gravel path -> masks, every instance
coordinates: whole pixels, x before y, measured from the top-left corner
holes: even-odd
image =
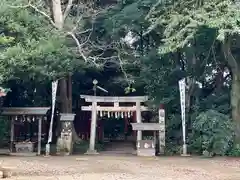
[[[147,179],[155,180],[240,180],[240,159],[226,159],[222,158],[210,159],[193,158],[173,157],[149,158],[145,158],[130,156],[122,156],[100,155],[98,156],[80,156],[58,157],[0,157],[0,160],[4,166],[13,167],[15,172],[15,176],[8,180],[96,180],[149,180]]]

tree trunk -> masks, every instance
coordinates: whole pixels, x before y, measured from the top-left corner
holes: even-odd
[[[68,108],[70,113],[72,113],[72,77],[69,73],[68,78]],[[73,136],[73,140],[76,144],[77,143],[82,141],[77,134],[74,126],[74,123],[72,123],[72,128],[73,126],[72,130]]]
[[[51,2],[52,14],[53,20],[57,28],[60,30],[63,28],[63,24],[64,22],[63,17],[63,13],[61,7],[61,0],[52,0]]]
[[[68,108],[70,113],[72,113],[72,77],[70,73],[68,76],[68,95],[67,93],[68,99]]]
[[[231,45],[232,41],[231,36],[226,36],[224,41],[222,44],[222,50],[226,61],[231,69],[232,75],[231,94],[231,102],[232,114],[232,118],[235,123],[235,129],[236,139],[235,139],[237,143],[240,143],[240,77],[239,64],[233,56],[232,52],[231,51]]]
[[[67,78],[65,77],[62,79],[61,79],[59,84],[60,88],[60,95],[61,101],[60,99],[61,109],[61,113],[72,113],[72,79],[70,73]],[[51,3],[51,9],[53,20],[56,26],[59,30],[62,30],[64,25],[64,20],[63,13],[61,5],[61,0],[52,0]],[[72,129],[73,137],[73,141],[80,141],[80,139],[77,134],[75,130],[74,124],[72,122]]]
[[[71,113],[72,113],[72,77],[69,73],[68,78],[68,84],[67,82],[68,86],[67,88],[68,90],[67,94],[68,98],[68,103],[67,101],[68,107],[68,112]],[[72,125],[73,141],[76,143],[81,142],[81,140],[77,134],[74,126],[74,124],[72,121]]]
[[[239,143],[240,141],[240,71],[239,74],[233,74],[232,80],[231,95],[231,102],[232,114],[232,118],[233,120],[236,124],[236,139]]]
[[[71,113],[71,110],[69,109],[68,100],[67,89],[67,85],[66,78],[62,78],[64,79],[61,79],[59,84],[60,88],[60,96],[61,100],[60,101],[61,106],[60,110],[61,108],[61,113]]]

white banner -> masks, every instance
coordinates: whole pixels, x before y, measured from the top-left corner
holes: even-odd
[[[186,144],[186,122],[185,107],[185,101],[186,85],[185,78],[179,81],[180,99],[181,109],[182,125],[183,141],[183,154],[186,154],[187,153]]]
[[[52,81],[52,107],[51,118],[49,132],[48,142],[49,144],[52,140],[52,130],[53,122],[55,107],[56,97],[57,91],[58,81],[54,81],[53,83]]]
[[[56,97],[57,92],[58,80],[53,82],[52,83],[52,105],[51,118],[49,130],[48,141],[46,147],[46,155],[49,155],[50,151],[50,144],[52,141],[52,133],[53,135],[52,131],[54,118],[55,107]]]

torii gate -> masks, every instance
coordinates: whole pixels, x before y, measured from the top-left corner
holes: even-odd
[[[89,148],[86,154],[97,154],[97,152],[95,149],[96,128],[97,120],[97,113],[100,112],[120,112],[118,113],[127,112],[131,112],[136,111],[136,122],[141,124],[142,120],[141,115],[141,111],[146,111],[149,109],[146,107],[141,105],[142,102],[146,102],[149,98],[146,96],[134,96],[118,97],[100,96],[96,96],[82,95],[79,97],[84,98],[86,102],[90,102],[93,104],[90,106],[83,106],[80,108],[84,111],[90,111],[92,112],[91,119],[91,124],[90,141]],[[114,106],[102,107],[96,104],[102,102],[115,103],[114,104]],[[123,102],[135,103],[136,104],[131,107],[123,106],[119,106],[119,103]],[[137,131],[137,141],[142,140],[142,131]]]

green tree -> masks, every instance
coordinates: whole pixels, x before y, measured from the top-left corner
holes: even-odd
[[[6,80],[14,78],[18,78],[39,81],[48,78],[52,80],[60,78],[59,88],[60,90],[60,97],[59,101],[61,105],[61,112],[72,112],[72,73],[84,70],[88,71],[89,69],[94,71],[92,67],[102,67],[107,68],[108,61],[115,63],[120,57],[117,50],[110,46],[112,43],[106,40],[102,41],[97,40],[101,34],[95,30],[97,15],[105,12],[109,7],[109,3],[101,4],[91,1],[82,2],[70,1],[34,1],[28,2],[20,0],[18,1],[1,1],[3,8],[1,14],[4,32],[2,36],[6,37],[11,33],[12,42],[2,48],[2,67],[5,71],[3,74]],[[10,30],[8,26],[13,26]],[[11,64],[8,63],[11,58]]]
[[[205,77],[203,78],[209,77],[213,79],[212,87],[222,87],[225,82],[225,86],[229,85],[227,78],[231,77],[231,99],[232,117],[234,121],[239,123],[239,116],[240,112],[238,107],[239,101],[238,95],[239,91],[238,75],[239,73],[237,60],[239,55],[237,39],[239,38],[239,22],[238,22],[240,13],[237,2],[233,1],[220,1],[216,0],[212,1],[179,1],[158,2],[152,9],[148,15],[147,18],[152,24],[149,29],[162,33],[162,43],[159,47],[159,53],[160,57],[172,54],[173,56],[180,53],[180,58],[169,58],[176,64],[179,59],[183,61],[181,68],[181,70],[187,71],[187,76],[196,82],[197,80],[205,84],[210,84],[209,80],[207,81],[200,78]],[[224,73],[228,73],[230,76],[225,77]]]
[[[188,117],[189,133],[192,133],[192,123],[200,112],[206,113],[206,109],[213,109],[221,113],[228,115],[230,111],[230,93],[232,72],[228,62],[225,60],[222,48],[221,31],[227,29],[224,23],[234,24],[233,18],[237,19],[238,15],[237,6],[232,6],[231,3],[219,1],[205,1],[204,2],[197,1],[135,1],[126,1],[118,6],[115,10],[110,12],[112,18],[108,20],[105,27],[109,27],[116,39],[125,38],[129,33],[132,39],[132,43],[126,43],[132,53],[135,64],[135,71],[130,71],[132,67],[126,64],[125,69],[129,76],[135,80],[135,83],[145,87],[145,91],[151,98],[155,107],[164,102],[166,108],[168,117],[167,126],[167,135],[169,144],[176,140],[178,145],[181,140],[181,129],[178,81],[185,76],[187,80],[187,94],[186,101]],[[220,22],[226,17],[229,22]],[[135,19],[135,16],[128,16],[128,14],[137,14]],[[232,28],[232,33],[236,32],[236,29]],[[237,51],[234,51],[237,56]],[[237,13],[234,15],[230,13]],[[141,6],[143,4],[147,6]],[[219,121],[222,121],[220,117]]]
[[[6,39],[9,41],[1,42],[1,73],[1,81],[18,78],[29,78],[43,79],[47,78],[52,79],[60,76],[68,71],[72,71],[75,65],[73,67],[69,62],[74,60],[74,57],[69,49],[67,49],[65,45],[66,39],[56,30],[50,27],[48,23],[43,16],[40,16],[28,9],[14,7],[10,5],[10,1],[5,1],[1,1],[1,8],[0,12],[1,16],[0,20],[1,28],[1,40]]]

